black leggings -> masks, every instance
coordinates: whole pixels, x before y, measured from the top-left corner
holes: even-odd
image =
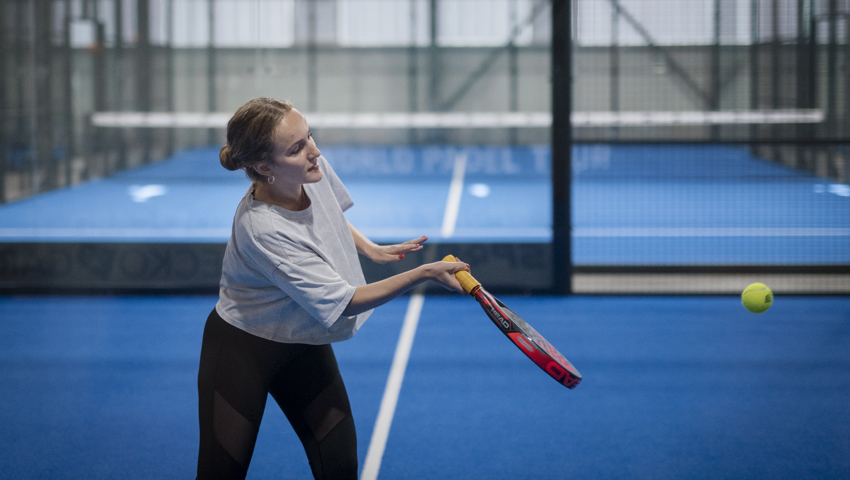
[[[252,335],[227,323],[213,310],[209,316],[204,331],[198,379],[200,435],[197,478],[245,478],[253,452],[268,394],[272,395],[288,419],[304,446],[314,479],[357,479],[357,457],[355,428],[348,398],[331,346],[278,343]]]

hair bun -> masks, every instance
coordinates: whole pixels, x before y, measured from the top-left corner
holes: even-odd
[[[228,170],[233,171],[238,169],[239,167],[235,165],[230,146],[225,144],[220,151],[220,162],[222,166]]]

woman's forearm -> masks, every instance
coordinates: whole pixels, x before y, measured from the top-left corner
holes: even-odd
[[[355,315],[380,306],[401,295],[417,285],[429,279],[426,264],[413,269],[364,286],[357,287],[354,295],[342,314],[346,316]]]
[[[371,259],[372,257],[373,249],[377,246],[357,229],[348,221],[348,225],[354,240],[355,246],[358,253],[366,256]]]
[[[356,249],[358,253],[364,255],[376,263],[388,263],[398,261],[404,258],[405,254],[417,251],[423,248],[421,244],[427,240],[426,235],[400,244],[392,245],[378,245],[370,240],[349,222],[348,224]]]

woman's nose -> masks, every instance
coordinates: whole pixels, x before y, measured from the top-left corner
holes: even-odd
[[[311,142],[311,145],[312,149],[310,159],[312,160],[321,156],[321,152],[320,151],[316,145],[315,142]]]

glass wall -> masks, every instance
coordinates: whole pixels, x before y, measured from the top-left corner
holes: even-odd
[[[573,3],[574,64],[572,249],[578,291],[735,292],[752,280],[770,281],[789,292],[826,292],[849,286],[837,276],[850,264],[850,142],[850,47],[850,2],[837,0],[710,0],[681,2],[670,0],[580,0]]]
[[[0,201],[7,203],[172,158],[177,153],[223,145],[226,121],[241,104],[258,95],[288,99],[305,112],[326,154],[332,153],[342,174],[408,186],[433,174],[447,182],[461,169],[463,207],[455,214],[456,228],[436,220],[435,239],[484,245],[533,244],[542,249],[518,254],[504,268],[517,269],[530,259],[551,257],[552,7],[547,0],[10,0],[0,5],[0,108]],[[850,263],[850,186],[850,0],[571,0],[572,128],[571,259],[578,281],[585,275],[653,274],[738,273],[768,268],[779,273],[832,274]],[[389,232],[382,225],[372,225],[373,232]],[[529,288],[546,290],[546,281]]]
[[[222,144],[225,121],[243,102],[260,95],[288,99],[306,113],[511,112],[548,112],[549,28],[548,3],[525,0],[474,1],[470,0],[11,0],[3,3],[3,84],[2,165],[7,184],[1,199],[8,201],[168,157],[180,149]],[[511,128],[470,128],[462,122],[446,129],[409,120],[393,127],[375,128],[349,121],[316,122],[324,144],[546,144],[549,128],[519,120],[497,123]],[[133,114],[151,112],[177,114],[152,118]]]

